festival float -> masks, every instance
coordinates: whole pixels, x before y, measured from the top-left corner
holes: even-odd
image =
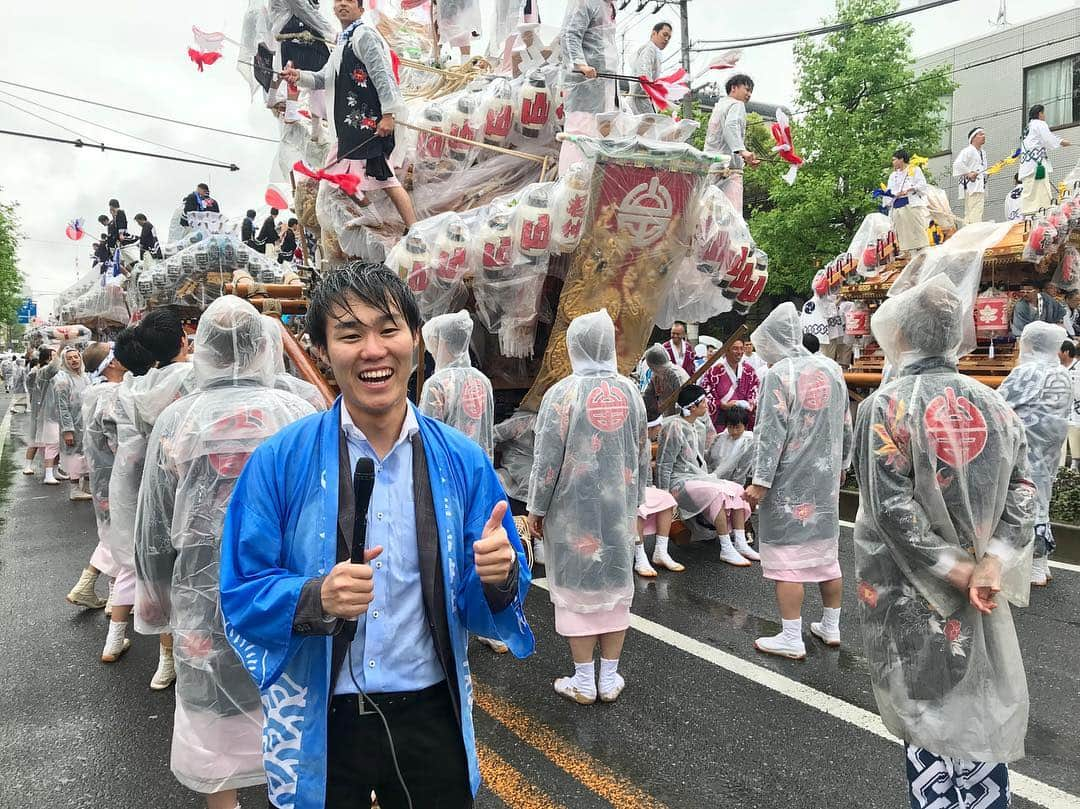
[[[1063,290],[1080,288],[1080,172],[1075,170],[1060,187],[1062,202],[1028,220],[1001,223],[985,222],[928,233],[928,239],[938,241],[913,258],[899,255],[888,217],[876,212],[867,216],[848,249],[815,275],[810,296],[802,312],[803,329],[826,342],[839,341],[851,345],[853,360],[845,378],[855,397],[881,384],[885,358],[870,332],[870,317],[884,299],[934,275],[944,272],[967,298],[972,311],[971,338],[978,348],[960,359],[959,370],[994,388],[999,385],[1018,361],[1017,345],[1009,327],[1021,284],[1054,282]]]

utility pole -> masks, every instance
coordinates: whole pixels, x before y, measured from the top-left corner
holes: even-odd
[[[679,5],[681,28],[681,53],[682,67],[686,71],[688,81],[691,68],[690,57],[690,41],[688,11],[689,0],[679,0]],[[692,100],[689,93],[682,99],[682,117],[689,118],[692,113]]]

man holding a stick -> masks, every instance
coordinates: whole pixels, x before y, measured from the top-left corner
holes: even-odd
[[[404,109],[404,100],[394,78],[389,45],[374,27],[363,25],[363,0],[334,0],[334,13],[343,27],[337,45],[323,69],[317,72],[297,70],[291,63],[280,72],[283,80],[310,90],[326,90],[336,146],[330,153],[326,173],[336,175],[349,174],[360,178],[356,196],[362,205],[367,204],[364,191],[384,190],[407,228],[417,221],[410,197],[395,176],[388,160],[394,148],[395,115]]]

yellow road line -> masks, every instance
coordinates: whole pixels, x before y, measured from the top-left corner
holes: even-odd
[[[481,775],[487,788],[511,809],[566,809],[563,805],[555,802],[546,794],[532,783],[485,744],[477,742],[477,750]]]
[[[639,789],[628,780],[574,745],[566,741],[553,730],[509,702],[497,696],[487,687],[474,682],[474,699],[477,706],[557,766],[617,809],[666,809],[664,804]]]

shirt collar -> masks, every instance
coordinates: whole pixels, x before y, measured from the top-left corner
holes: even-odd
[[[412,406],[407,404],[407,412],[399,435],[387,456],[405,442],[410,440],[412,436],[419,432],[419,425]],[[370,446],[370,442],[364,434],[354,423],[344,401],[340,405],[341,415],[341,428],[348,440],[366,443]]]

